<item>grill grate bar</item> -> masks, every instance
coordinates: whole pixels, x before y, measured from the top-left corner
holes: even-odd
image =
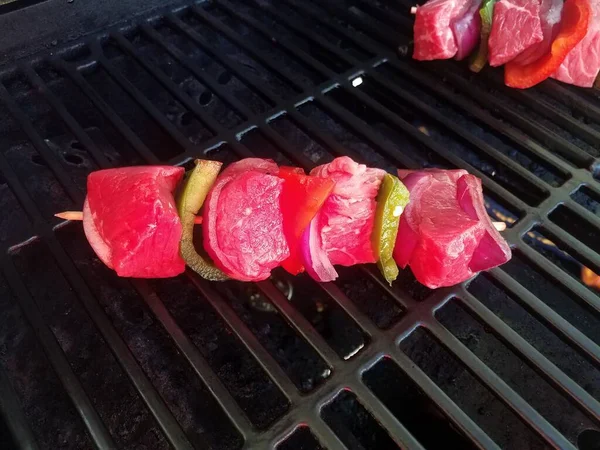
[[[547,443],[556,448],[575,450],[577,449],[551,424],[532,407],[503,380],[487,367],[477,356],[472,353],[453,335],[444,327],[435,320],[427,324],[427,328],[442,345],[446,347],[463,362],[470,371],[517,415],[523,419],[525,423],[534,429]]]
[[[351,128],[385,154],[391,157],[403,167],[416,167],[415,161],[399,152],[374,133],[364,126],[350,113],[332,102],[322,93],[316,95],[317,103],[333,114],[339,119],[346,122],[353,122]],[[306,65],[332,79],[336,77],[335,73],[294,45],[289,43],[284,39],[273,36],[265,27],[253,20],[241,15],[230,6],[226,6],[232,14],[236,16],[270,40],[274,39],[290,54],[300,59]],[[278,67],[269,57],[261,55],[260,51],[237,35],[227,27],[221,26],[220,31],[242,48],[253,56],[259,59],[272,70],[278,72],[285,77]],[[421,138],[421,133],[417,132],[408,123],[404,123],[403,130],[419,142]],[[369,98],[354,90],[349,91],[362,102]],[[229,5],[220,0],[219,4]],[[291,81],[288,75],[286,79]]]
[[[394,346],[389,356],[411,379],[429,398],[431,398],[440,409],[464,435],[476,444],[479,448],[493,450],[500,450],[500,448],[464,411],[460,409],[452,399],[442,390],[406,355]]]
[[[546,323],[553,329],[559,332],[562,337],[567,340],[581,351],[583,355],[596,366],[600,366],[600,347],[562,317],[551,308],[503,271],[500,269],[490,271],[490,274],[510,292],[518,302],[528,309],[533,311],[536,317]]]
[[[475,84],[466,82],[450,65],[446,69],[445,73],[447,78],[463,91],[477,101],[484,102],[495,110],[503,114],[505,118],[521,127],[525,132],[535,137],[566,157],[571,159],[581,167],[587,167],[592,163],[594,158],[576,146],[547,128],[527,118],[521,113],[502,103],[498,99],[479,88]],[[434,65],[434,67],[425,67],[429,71],[440,66]]]
[[[210,116],[194,101],[187,95],[182,92],[171,79],[166,76],[160,70],[140,56],[135,50],[130,42],[120,33],[113,32],[111,37],[125,52],[131,56],[150,74],[172,95],[196,116],[209,130],[214,135],[226,133],[226,129]]]
[[[31,66],[26,65],[22,69],[30,82],[44,97],[49,104],[54,109],[74,135],[84,146],[100,167],[105,167],[111,164],[88,135],[51,91]]]
[[[82,75],[69,64],[63,60],[53,59],[52,62],[55,68],[61,71],[70,78],[102,114],[128,142],[132,147],[144,160],[150,164],[155,164],[159,162],[158,158],[149,149],[143,142],[127,125],[116,113],[89,84]]]
[[[275,36],[264,26],[256,20],[246,15],[241,13],[230,3],[226,0],[213,0],[213,2],[225,9],[232,15],[256,30],[266,38],[270,40],[277,39],[280,47],[304,65],[312,69],[326,78],[333,78],[337,73],[321,62],[317,60],[304,50],[292,43],[287,39]]]
[[[596,252],[580,241],[579,241],[570,234],[563,230],[547,218],[543,222],[544,229],[554,238],[558,241],[563,243],[569,247],[574,255],[575,255],[592,268],[594,268],[596,272],[600,272],[600,255]]]
[[[519,242],[518,248],[523,254],[533,262],[548,275],[550,279],[555,279],[563,286],[593,309],[596,314],[600,313],[600,299],[595,295],[585,286],[562,270],[552,262],[544,258],[535,250],[523,242]]]
[[[107,58],[103,54],[103,50],[97,42],[94,47],[98,62],[110,77],[118,83],[128,95],[140,105],[153,119],[156,123],[168,133],[183,150],[188,151],[198,151],[198,149],[176,128],[174,124],[167,119],[139,90],[120,73],[113,66]]]
[[[474,296],[464,289],[460,297],[463,303],[486,325],[493,329],[496,334],[506,342],[536,368],[541,375],[558,388],[565,393],[595,420],[600,420],[600,403],[589,394],[517,333],[488,309]]]
[[[36,205],[31,199],[20,181],[10,167],[4,156],[0,155],[0,170],[18,199],[33,220],[40,235],[46,242],[59,266],[77,293],[77,297],[82,303],[91,318],[145,402],[170,441],[178,449],[187,449],[191,447],[178,424],[153,387],[112,325],[103,311],[95,300],[76,269],[55,236],[52,229],[43,219]],[[91,436],[100,448],[110,448],[111,438],[87,397],[82,398],[76,397],[73,401],[88,428],[92,427]],[[38,312],[29,296],[23,297],[27,291],[8,256],[4,265],[9,281],[14,278],[16,292],[21,292],[20,298],[26,300],[28,319],[37,331],[39,327],[38,320],[44,323]],[[57,374],[61,380],[72,373],[65,356],[50,330],[50,336],[37,335],[43,346],[56,344],[60,353],[54,350],[46,352]],[[70,393],[70,389],[76,389],[77,384],[68,380],[73,387],[65,386],[66,391]]]
[[[409,65],[402,61],[396,59],[393,54],[385,51],[389,59],[388,64],[397,69],[417,82],[432,90],[467,113],[473,118],[481,121],[501,133],[508,138],[515,144],[528,150],[533,154],[548,162],[566,174],[572,169],[564,161],[540,147],[525,136],[518,133],[515,129],[508,127],[485,110],[459,96],[453,94],[434,78],[423,72],[418,72]],[[366,36],[358,36],[330,21],[325,20],[323,14],[319,14],[312,6],[305,3],[299,3],[293,0],[284,0],[294,8],[304,13],[345,38],[350,40],[356,45],[372,53],[381,53],[382,49],[375,44]],[[393,84],[388,87],[399,95],[405,94]],[[382,81],[381,76],[376,72],[371,75]],[[513,167],[514,163],[508,166]]]
[[[60,182],[71,199],[77,203],[82,203],[83,199],[82,193],[78,190],[73,181],[68,174],[57,158],[37,132],[25,113],[17,104],[4,85],[0,83],[0,99],[25,133],[26,133],[35,148],[48,165],[54,174]]]
[[[495,149],[490,145],[468,132],[463,128],[459,127],[436,110],[408,93],[399,89],[396,86],[392,85],[388,88],[406,102],[411,104],[441,124],[448,130],[456,134],[484,153],[491,156],[497,161],[499,161],[523,178],[544,190],[547,190],[547,186],[530,172],[526,170],[521,166],[514,163],[511,159]],[[323,47],[332,52],[336,52],[349,63],[356,65],[359,62],[354,58],[340,51],[327,42],[321,39],[315,38],[314,34],[307,33],[305,28],[304,28],[294,20],[282,14],[276,10],[269,10],[268,12],[271,16],[276,17],[279,21],[311,41]],[[383,86],[387,83],[375,71],[369,75],[376,80]]]
[[[412,435],[379,400],[358,378],[352,385],[352,391],[360,402],[383,427],[390,435],[399,446],[400,448],[405,449],[426,450]]]
[[[301,397],[296,387],[276,361],[266,350],[242,320],[237,315],[219,294],[211,288],[208,284],[193,273],[187,272],[189,278],[197,288],[224,320],[231,330],[240,340],[261,366],[273,381],[293,405],[299,404]]]
[[[20,277],[9,256],[5,256],[1,262],[2,268],[11,289],[14,293],[22,310],[33,329],[39,342],[43,348],[56,374],[82,419],[93,441],[98,448],[114,448],[115,445],[110,434],[106,428],[79,380],[73,371],[62,349],[51,330],[45,323],[41,313]]]
[[[600,109],[587,100],[585,97],[577,94],[563,86],[554,80],[550,79],[540,84],[540,88],[547,94],[559,101],[564,102],[573,109],[582,113],[589,118],[596,122],[600,122]]]
[[[195,78],[199,80],[202,84],[206,86],[224,102],[234,109],[237,114],[244,120],[248,120],[255,115],[248,107],[231,95],[232,94],[215,82],[213,78],[198,68],[196,64],[186,57],[182,52],[162,38],[157,31],[148,24],[143,24],[141,28],[145,35],[149,38],[156,44],[160,46],[174,59],[193,74]],[[277,102],[271,102],[272,106]]]
[[[172,14],[167,16],[167,21],[178,31],[182,33],[197,45],[212,58],[217,61],[230,71],[236,74],[236,77],[249,89],[268,103],[275,106],[279,101],[284,99],[273,100],[276,96],[273,94],[258,81],[253,82],[250,75],[245,75],[243,70],[237,68],[237,64],[232,60],[222,55],[198,33],[176,16]],[[302,92],[302,89],[294,85],[297,92]],[[193,66],[193,62],[189,65]]]
[[[530,91],[507,88],[498,73],[491,73],[485,70],[484,78],[493,82],[502,89],[503,94],[508,95],[537,113],[559,125],[573,134],[582,138],[591,145],[596,146],[600,143],[600,133],[569,115],[555,108],[537,94],[537,95]]]
[[[91,43],[93,63],[98,65],[182,147],[184,153],[171,160],[179,164],[202,151],[207,152],[227,142],[238,156],[250,156],[252,152],[239,141],[245,132],[256,128],[283,154],[308,169],[314,164],[271,127],[270,122],[282,114],[335,155],[350,153],[296,109],[302,104],[311,101],[348,127],[351,132],[369,142],[377,152],[404,167],[417,167],[414,161],[364,125],[361,119],[326,94],[334,88],[342,89],[429,150],[458,167],[466,167],[484,180],[484,184],[499,197],[517,206],[523,217],[507,235],[519,241],[518,247],[526,257],[598,312],[598,300],[589,290],[523,242],[520,234],[542,221],[546,230],[593,267],[600,266],[600,255],[551,222],[548,215],[559,201],[597,228],[600,219],[568,197],[581,181],[569,180],[561,190],[552,187],[470,132],[450,121],[426,103],[394,86],[387,87],[392,93],[550,196],[537,208],[530,207],[493,180],[472,167],[361,90],[352,88],[349,79],[365,74],[385,86],[385,76],[372,69],[382,62],[426,86],[429,75],[395,59],[390,49],[399,35],[378,21],[390,21],[372,4],[363,0],[346,12],[331,4],[321,6],[374,35],[377,41],[352,34],[333,21],[327,21],[314,4],[284,1],[377,56],[360,64],[354,57],[300,26],[300,22],[254,0],[250,3],[353,68],[340,75],[254,18],[240,12],[227,0],[212,1],[267,39],[275,38],[280,49],[306,67],[328,79],[316,87],[296,80],[267,54],[198,6],[191,7],[197,17],[265,66],[300,94],[291,101],[285,101],[240,66],[174,15],[167,16],[167,22],[231,71],[242,83],[273,107],[266,114],[254,114],[147,23],[140,29],[246,121],[229,131],[207,114],[160,69],[144,58],[119,30],[109,37],[217,136],[195,146],[105,56],[98,40]],[[133,284],[245,440],[245,449],[268,441],[273,447],[296,429],[299,419],[330,449],[344,446],[319,415],[321,407],[340,393],[342,377],[355,376],[347,385],[397,442],[409,448],[422,448],[406,429],[361,381],[359,376],[387,353],[456,425],[482,449],[499,446],[395,345],[390,351],[389,342],[398,342],[418,326],[426,326],[462,363],[551,445],[573,448],[569,442],[490,369],[436,321],[431,312],[455,294],[505,342],[597,421],[599,403],[463,288],[439,290],[421,303],[393,291],[370,267],[361,269],[382,287],[408,312],[389,330],[381,332],[334,283],[322,288],[372,340],[357,357],[343,363],[313,326],[298,313],[271,282],[259,283],[259,287],[296,331],[334,371],[325,384],[302,396],[285,372],[228,304],[205,282],[190,274],[190,279],[291,403],[293,407],[266,432],[254,430],[248,418],[155,293],[143,282]],[[47,244],[70,284],[169,439],[177,448],[189,448],[187,439],[115,330],[49,227],[1,154],[0,172],[5,172],[9,185]],[[592,184],[594,179],[586,169],[595,159],[543,126],[538,125],[508,106],[499,113],[582,168],[576,169],[477,105],[481,98],[466,101],[439,82],[428,87],[449,102],[563,173]],[[546,323],[597,365],[600,360],[599,347],[502,270],[493,270],[492,276]],[[68,76],[147,162],[158,162],[156,157],[70,63],[55,58],[49,61]],[[52,93],[35,70],[25,65],[22,71],[101,166],[109,166],[84,129]],[[596,143],[600,134],[544,102],[531,109]],[[42,156],[53,156],[4,86],[0,86],[0,99],[4,102]],[[475,97],[456,70],[452,69],[451,84]],[[76,188],[59,165],[52,169],[63,186]],[[588,100],[584,106],[592,116],[598,112]],[[82,198],[78,190],[68,193],[77,201]],[[538,101],[534,94],[527,94],[526,103]],[[395,13],[405,28],[409,20]],[[571,92],[561,87],[553,95]],[[149,390],[136,381],[142,376]],[[80,412],[85,421],[91,417]]]
[[[311,323],[300,314],[297,314],[293,307],[280,291],[269,281],[263,281],[256,283],[259,288],[269,299],[286,320],[287,320],[304,340],[308,342],[325,362],[331,370],[335,371],[340,359],[336,352],[332,350],[320,334],[315,329]]]
[[[178,348],[185,357],[190,365],[208,388],[214,397],[242,436],[245,441],[255,441],[257,434],[248,418],[215,373],[197,348],[179,326],[156,293],[150,288],[145,280],[133,280],[132,283],[137,291],[141,294],[147,304],[176,344]]]
[[[11,385],[11,383],[2,365],[0,365],[0,415],[6,422],[10,432],[22,450],[40,450],[21,406],[17,395]]]
[[[441,83],[435,80],[433,76],[428,73],[416,70],[404,61],[391,61],[391,65],[398,70],[404,75],[439,95],[450,103],[469,114],[472,119],[479,120],[507,138],[516,146],[522,148],[528,153],[535,156],[557,168],[564,174],[567,174],[574,169],[562,159],[549,152],[543,147],[530,139],[519,130],[507,125],[496,118],[486,110],[475,103],[453,93]]]
[[[375,340],[379,334],[379,330],[377,328],[366,315],[359,310],[356,306],[342,291],[337,285],[332,282],[325,283],[319,283],[320,288],[330,296],[352,319],[371,340]]]
[[[251,44],[249,44],[245,41],[236,33],[227,26],[209,15],[209,14],[198,6],[192,6],[192,10],[196,16],[212,27],[212,28],[225,36],[237,45],[247,51]],[[251,53],[256,60],[267,67],[282,80],[283,80],[298,92],[305,92],[306,86],[298,81],[290,78],[280,67],[278,64],[272,63],[270,58],[259,51],[256,51]]]
[[[68,281],[73,287],[86,310],[105,340],[112,350],[117,360],[134,385],[169,441],[177,449],[190,449],[191,445],[180,426],[124,342],[87,286],[76,268],[54,235],[47,243]]]

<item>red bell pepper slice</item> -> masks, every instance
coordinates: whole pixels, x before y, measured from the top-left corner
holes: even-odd
[[[563,7],[560,30],[553,42],[549,53],[531,64],[521,65],[511,61],[505,65],[505,84],[510,87],[525,89],[534,86],[547,78],[555,72],[568,54],[586,35],[591,14],[591,7],[588,0],[566,0]]]
[[[280,202],[283,216],[283,230],[288,242],[290,256],[281,264],[285,270],[294,275],[305,270],[299,252],[300,240],[304,231],[329,196],[335,184],[333,180],[306,175],[302,169],[284,166],[279,169],[279,177],[285,180],[280,198]]]

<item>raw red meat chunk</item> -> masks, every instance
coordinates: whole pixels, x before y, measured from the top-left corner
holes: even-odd
[[[563,6],[563,0],[542,0],[540,4],[540,20],[543,38],[541,41],[525,50],[514,58],[514,62],[524,65],[531,64],[546,54],[550,51],[551,45],[559,30],[562,10]]]
[[[330,163],[317,167],[311,171],[311,175],[320,177],[329,178],[336,182],[332,192],[311,224],[317,234],[320,245],[329,266],[338,265],[348,266],[364,263],[376,263],[376,256],[372,247],[371,238],[378,191],[385,172],[381,169],[369,168],[362,164],[357,163],[348,157],[340,157],[335,159]],[[337,275],[333,269],[333,279]]]
[[[121,277],[160,278],[176,276],[185,270],[185,264],[179,253],[179,245],[182,232],[182,228],[172,193],[184,174],[184,168],[169,166],[150,166],[146,167],[129,167],[97,171],[90,174],[87,181],[88,192],[84,207],[83,217],[86,236],[92,247],[101,260],[109,267],[114,269]]]
[[[563,82],[583,87],[592,87],[600,69],[600,0],[590,0],[590,4],[592,11],[587,33],[583,39],[569,52],[559,68],[552,77]]]
[[[500,66],[512,60],[518,55],[533,46],[543,41],[544,37],[542,30],[540,15],[540,2],[536,0],[499,0],[494,7],[491,33],[489,39],[489,62],[491,66]]]
[[[454,22],[462,18],[472,6],[473,0],[432,0],[417,8],[414,27],[414,51],[413,58],[419,60],[427,60],[446,59],[451,58],[457,54],[458,48],[453,28]],[[463,32],[459,26],[458,32]]]
[[[232,278],[243,281],[257,281],[267,279],[273,269],[289,256],[289,249],[283,230],[283,217],[280,205],[280,197],[283,186],[283,180],[277,176],[279,169],[274,161],[255,158],[248,158],[232,164],[221,173],[210,192],[204,206],[203,221],[204,247],[219,269]]]
[[[410,192],[410,200],[401,217],[394,255],[395,260],[400,267],[405,268],[408,264],[419,282],[431,288],[454,285],[470,278],[476,273],[502,264],[510,259],[511,253],[509,246],[494,227],[485,210],[481,180],[463,170],[428,170],[424,171],[399,171],[399,176]]]

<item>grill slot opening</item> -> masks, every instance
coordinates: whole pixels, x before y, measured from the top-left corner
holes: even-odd
[[[461,301],[455,298],[436,311],[436,317],[456,338],[485,364],[508,384],[534,408],[562,433],[571,443],[575,444],[580,427],[592,428],[596,425],[585,415],[571,403],[567,396],[559,395],[547,381],[540,376],[496,337],[486,325],[481,323],[466,310]],[[563,419],[565,415],[577,418],[573,422],[565,423]]]
[[[349,450],[361,450],[370,448],[386,450],[397,449],[397,445],[364,407],[357,398],[355,394],[347,390],[343,390],[334,400],[322,409],[321,414],[325,421],[346,446]]]
[[[276,447],[277,450],[295,450],[299,449],[306,450],[325,450],[325,448],[320,445],[318,441],[308,428],[303,426],[297,429],[294,433],[283,442]]]
[[[600,400],[600,371],[565,340],[553,333],[550,325],[541,321],[538,314],[518,297],[510,293],[499,282],[488,275],[480,275],[468,285],[468,291],[475,296],[478,300],[551,361],[595,398]],[[570,304],[562,307],[571,309],[578,308]],[[577,314],[573,310],[571,314]]]
[[[426,448],[447,448],[476,449],[447,419],[437,407],[405,373],[393,362],[389,358],[384,358],[363,374],[363,380],[367,386],[408,430]]]
[[[251,150],[254,155],[261,158],[267,158],[272,159],[279,165],[285,165],[290,166],[294,164],[288,157],[283,155],[279,149],[267,138],[263,132],[258,129],[253,129],[242,136],[241,143]],[[289,121],[282,119],[278,119],[271,123],[272,129],[283,128],[287,128]]]
[[[565,243],[546,228],[539,227],[535,227],[523,235],[524,242],[541,254],[572,277],[576,279],[583,284],[581,277],[581,268],[586,266],[596,273],[600,271],[593,261],[587,259],[583,248],[577,249]],[[588,288],[593,292],[597,292],[591,287]]]
[[[516,448],[523,447],[533,449],[543,449],[547,447],[540,437],[531,430],[487,388],[464,367],[458,359],[441,345],[437,341],[430,333],[419,327],[405,339],[401,342],[401,348],[446,394],[502,448]]]
[[[591,249],[597,253],[600,253],[600,231],[594,228],[591,224],[568,208],[562,205],[560,205],[549,214],[548,218],[558,226],[572,235],[578,240],[586,245]]]
[[[576,202],[597,216],[600,215],[600,194],[598,194],[587,186],[581,186],[578,190],[571,194],[571,198]]]

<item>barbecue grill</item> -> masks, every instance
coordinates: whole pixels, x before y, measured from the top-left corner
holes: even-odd
[[[169,5],[156,1],[144,2],[148,12],[140,12],[138,2],[26,2],[15,0],[1,9],[0,130],[0,243],[0,447],[38,449],[80,448],[351,449],[423,448],[600,449],[600,296],[590,281],[600,270],[600,93],[547,81],[529,92],[504,88],[500,72],[488,69],[475,76],[458,62],[419,63],[411,60],[411,2],[394,0],[221,0]],[[463,168],[483,179],[488,213],[509,226],[505,234],[515,253],[510,262],[459,286],[431,291],[417,283],[407,269],[390,288],[373,267],[343,268],[336,283],[317,284],[305,276],[289,277],[277,270],[271,280],[256,284],[206,282],[191,273],[169,280],[121,280],[99,262],[87,244],[80,224],[62,222],[52,216],[57,211],[80,208],[85,194],[85,178],[91,170],[122,165],[162,163],[188,165],[200,155],[226,163],[253,155],[309,168],[342,154],[383,169],[428,167]]]

